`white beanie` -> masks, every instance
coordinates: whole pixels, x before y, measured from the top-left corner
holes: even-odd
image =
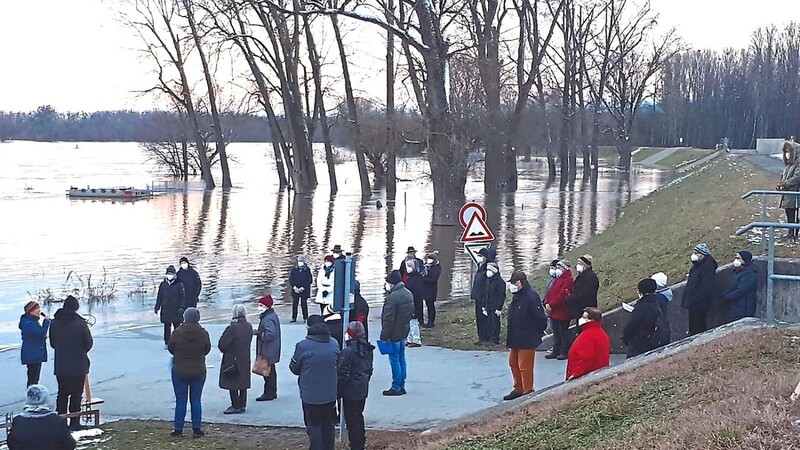
[[[652,280],[656,281],[658,288],[663,288],[667,286],[668,279],[666,275],[662,271],[651,276]]]

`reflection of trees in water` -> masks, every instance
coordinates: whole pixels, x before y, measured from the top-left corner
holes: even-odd
[[[396,218],[395,209],[395,201],[388,201],[386,207],[386,250],[385,254],[386,274],[390,273],[393,269],[394,240],[395,238],[395,222]]]
[[[354,224],[354,230],[353,235],[354,235],[352,251],[353,255],[360,255],[362,247],[365,231],[366,209],[370,204],[369,198],[362,198],[359,208],[358,217]]]
[[[456,254],[461,251],[461,245],[457,244],[460,236],[456,236],[457,232],[460,231],[460,227],[446,226],[438,226],[432,225],[429,236],[430,248],[424,250],[427,251],[439,250],[438,256],[442,269],[438,287],[437,299],[449,299],[453,289],[454,269]]]
[[[209,303],[214,303],[219,289],[220,274],[225,252],[225,236],[226,236],[230,191],[225,191],[221,193],[219,222],[216,235],[212,244],[213,263],[205,265],[207,269],[203,287],[204,296]]]

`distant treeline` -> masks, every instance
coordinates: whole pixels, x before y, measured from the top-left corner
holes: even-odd
[[[0,140],[71,141],[126,142],[162,142],[175,140],[181,126],[178,114],[162,111],[110,111],[67,113],[60,113],[50,106],[43,106],[32,112],[0,112]],[[265,142],[271,140],[266,118],[253,115],[237,114],[225,114],[222,118],[227,140],[235,142]],[[210,122],[210,118],[203,117],[203,120]]]

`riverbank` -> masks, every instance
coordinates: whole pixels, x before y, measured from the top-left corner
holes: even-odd
[[[789,394],[797,381],[800,364],[800,330],[793,328],[741,331],[620,374],[587,385],[561,396],[520,406],[518,410],[475,423],[424,436],[413,442],[398,443],[392,448],[408,450],[462,450],[583,449],[592,448],[615,449],[717,449],[796,448],[796,431],[791,422],[798,418],[798,406],[788,400]]]
[[[758,253],[758,244],[752,242],[757,236],[733,237],[737,229],[757,219],[760,213],[758,199],[742,200],[741,195],[747,191],[774,187],[776,175],[735,155],[719,158],[658,190],[626,206],[615,223],[585,244],[563,255],[574,263],[581,254],[592,254],[600,283],[598,303],[601,309],[608,310],[636,298],[636,285],[639,280],[657,272],[665,272],[671,284],[681,281],[689,270],[689,256],[696,243],[706,242],[720,264],[733,260],[737,251],[745,249]],[[441,305],[438,312],[436,328],[424,334],[426,344],[451,348],[472,349],[475,338],[474,313],[472,304],[467,302],[455,302]],[[535,288],[542,294],[546,282],[546,270],[542,269],[528,276]],[[793,255],[798,245],[780,245],[775,252],[779,256]],[[774,199],[768,212],[770,219],[778,220],[782,213]]]

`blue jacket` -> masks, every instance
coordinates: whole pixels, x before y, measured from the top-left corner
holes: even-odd
[[[311,285],[313,281],[313,275],[307,265],[301,266],[296,266],[290,271],[289,282],[291,288],[298,287],[304,288],[303,292],[297,294],[292,288],[291,295],[294,298],[307,299],[310,297]]]
[[[299,377],[298,382],[302,402],[311,405],[320,405],[337,401],[338,365],[340,354],[339,346],[336,340],[332,338],[326,324],[322,323],[309,327],[307,338],[297,343],[289,367],[292,372]]]
[[[724,301],[728,304],[730,316],[733,321],[746,317],[754,317],[756,308],[757,297],[758,275],[755,265],[751,263],[743,267],[739,273],[734,272],[731,279],[730,289],[724,293],[723,297]]]
[[[23,365],[42,363],[48,360],[46,342],[49,326],[50,328],[50,320],[44,319],[43,324],[39,324],[38,318],[28,314],[25,314],[20,317],[19,327],[22,336],[21,361]]]

